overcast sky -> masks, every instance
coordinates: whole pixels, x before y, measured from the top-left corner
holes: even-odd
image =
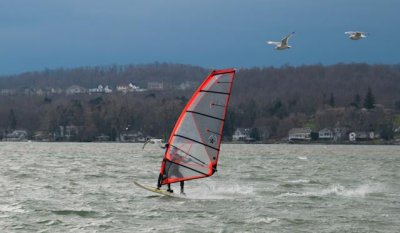
[[[400,63],[400,50],[398,44],[400,40],[400,0],[113,0],[1,0],[0,15],[0,75],[63,67],[69,68],[83,66],[118,64],[139,64],[157,62],[182,63],[214,68],[294,65],[323,63],[327,64],[360,62],[394,64]],[[266,40],[279,40],[292,31],[296,32],[289,42],[294,47],[285,51],[275,51],[271,45],[266,44]],[[349,40],[344,32],[351,30],[359,30],[371,33],[368,38],[358,41]]]

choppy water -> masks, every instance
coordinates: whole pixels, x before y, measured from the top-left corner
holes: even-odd
[[[145,183],[155,184],[157,178],[163,151],[151,145],[142,150],[140,144],[52,143],[0,143],[0,232],[400,232],[400,146],[332,146],[298,145],[222,145],[219,170],[213,177],[186,183],[187,199],[168,198],[156,196],[133,185],[133,179]]]

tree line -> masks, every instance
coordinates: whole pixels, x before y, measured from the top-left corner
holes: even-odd
[[[393,129],[399,127],[400,97],[400,65],[337,64],[332,66],[312,65],[295,67],[291,66],[242,68],[238,70],[232,92],[224,133],[227,140],[237,127],[252,128],[255,135],[264,130],[269,132],[270,137],[278,139],[287,136],[289,129],[297,127],[310,127],[316,130],[324,128],[346,127],[352,130],[372,130],[383,135],[388,139],[393,138]],[[0,89],[21,89],[29,87],[57,87],[64,88],[74,84],[89,88],[99,84],[115,86],[131,82],[143,86],[152,81],[163,81],[166,85],[165,90],[123,94],[120,93],[70,96],[58,94],[43,96],[27,96],[22,94],[0,96],[0,130],[25,129],[32,135],[38,131],[53,133],[61,126],[73,125],[79,127],[79,134],[72,140],[81,141],[93,141],[98,135],[107,135],[114,141],[123,132],[140,131],[147,135],[168,138],[177,118],[196,87],[189,90],[179,90],[168,87],[187,81],[201,82],[210,70],[205,68],[187,65],[157,63],[145,65],[86,67],[74,69],[60,69],[26,73],[0,78]]]

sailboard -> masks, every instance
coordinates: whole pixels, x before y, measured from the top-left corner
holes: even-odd
[[[169,138],[168,147],[165,152],[160,171],[159,185],[164,185],[182,181],[204,178],[213,175],[217,170],[217,166],[223,129],[235,74],[235,69],[213,70],[194,93],[180,115]]]
[[[134,184],[139,187],[141,188],[152,192],[158,194],[170,197],[174,197],[183,198],[185,197],[182,195],[171,193],[165,190],[156,188],[152,186],[144,184],[142,184],[136,181],[134,181]]]

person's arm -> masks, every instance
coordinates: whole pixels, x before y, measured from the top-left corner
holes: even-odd
[[[159,145],[159,147],[163,149],[166,149],[170,146],[169,145],[167,142],[163,147],[163,144],[162,146],[160,142]]]

